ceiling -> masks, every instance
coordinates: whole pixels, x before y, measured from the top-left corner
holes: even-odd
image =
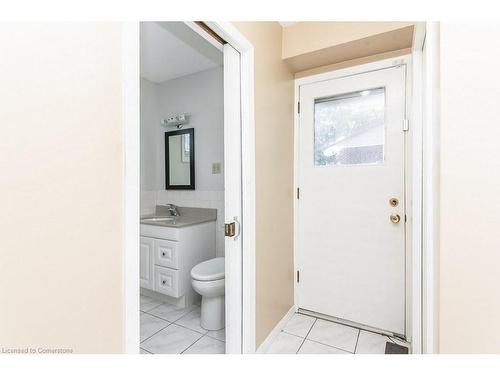
[[[298,22],[287,22],[281,21],[279,22],[282,27],[287,27],[297,23]]]
[[[141,77],[153,82],[158,83],[217,67],[222,65],[222,52],[214,46],[192,30],[185,24],[181,22],[141,22],[140,50],[141,66]]]

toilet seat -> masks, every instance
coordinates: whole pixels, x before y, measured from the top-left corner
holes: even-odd
[[[200,263],[194,267],[191,271],[191,276],[193,280],[202,281],[209,281],[220,280],[225,278],[225,257],[217,257]]]

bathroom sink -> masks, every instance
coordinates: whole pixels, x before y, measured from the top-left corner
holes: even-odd
[[[145,218],[141,219],[141,222],[160,223],[164,223],[168,222],[173,221],[176,219],[172,217],[148,217],[150,218]]]

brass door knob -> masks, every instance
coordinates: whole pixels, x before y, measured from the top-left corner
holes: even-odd
[[[394,214],[390,215],[390,221],[393,223],[399,223],[400,221],[400,216],[397,214]]]

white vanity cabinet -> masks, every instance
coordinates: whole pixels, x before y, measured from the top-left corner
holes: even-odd
[[[200,262],[216,257],[215,242],[215,221],[211,221],[184,227],[162,226],[157,225],[141,224],[140,229],[140,287],[167,296],[169,301],[181,306],[189,306],[197,299],[196,294],[191,286],[191,269]]]

